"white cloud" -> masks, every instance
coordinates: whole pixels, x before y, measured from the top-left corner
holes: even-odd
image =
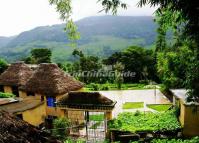
[[[59,14],[58,14],[53,6],[50,6],[48,0],[0,0],[0,16],[1,20],[0,25],[0,36],[9,36],[18,34],[23,31],[29,30],[38,26],[51,25],[61,23],[63,22],[59,19]],[[78,20],[85,17],[92,16],[100,15],[104,15],[104,13],[98,13],[102,8],[100,4],[96,4],[97,0],[73,0],[73,19]],[[118,15],[127,15],[131,16],[140,15],[152,15],[154,11],[154,8],[152,9],[148,7],[142,8],[137,8],[135,4],[139,1],[137,0],[124,0],[129,6],[130,7],[126,10],[122,10],[121,8],[118,12]]]

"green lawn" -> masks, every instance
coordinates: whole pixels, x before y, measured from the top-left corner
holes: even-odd
[[[150,104],[148,105],[147,106],[147,107],[160,112],[162,111],[166,111],[173,105],[169,104],[161,104],[163,105],[157,104]]]
[[[139,84],[141,83],[135,84],[122,84],[122,85],[121,89],[118,89],[117,84],[105,83],[107,84],[94,84],[94,83],[86,85],[85,89],[88,91],[96,91],[111,90],[139,90],[152,89],[155,87],[151,86],[148,88],[146,88],[146,84]]]
[[[104,115],[103,114],[100,114],[96,115],[89,115],[89,120],[94,121],[103,121],[104,119]]]
[[[143,108],[144,106],[144,102],[125,102],[127,103],[123,104],[123,109],[132,109]]]

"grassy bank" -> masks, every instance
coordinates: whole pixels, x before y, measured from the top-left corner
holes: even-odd
[[[93,83],[86,85],[85,88],[87,91],[97,91],[110,90],[137,90],[150,89],[154,89],[154,86],[153,85],[139,84],[141,83],[135,84],[122,84],[122,85],[121,89],[118,88],[117,84],[105,83],[107,84],[98,84]]]

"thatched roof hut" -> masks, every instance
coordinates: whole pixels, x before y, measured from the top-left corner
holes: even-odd
[[[32,76],[33,72],[27,65],[22,62],[17,62],[19,63],[14,63],[10,65],[6,71],[0,75],[0,85],[11,86],[18,86],[25,85],[28,79]]]
[[[67,95],[66,95],[57,102],[57,106],[60,107],[72,108],[85,109],[96,109],[109,110],[113,109],[116,103],[117,102],[115,102],[104,96],[103,96],[98,92],[71,92]]]
[[[67,93],[71,91],[75,91],[81,89],[83,86],[83,84],[70,76],[65,74],[56,64],[40,64],[34,74],[26,84],[26,85],[21,87],[20,89],[26,91],[30,92],[37,93],[49,96],[54,96],[63,94]]]
[[[0,142],[3,143],[45,143],[61,143],[58,141],[53,137],[49,134],[40,130],[37,128],[18,118],[8,113],[1,110],[0,111]]]

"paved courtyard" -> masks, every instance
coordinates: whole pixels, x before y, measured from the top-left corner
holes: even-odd
[[[139,109],[139,110],[144,111],[150,111],[150,109],[146,107],[146,104],[167,104],[171,102],[158,90],[160,89],[150,89],[148,90],[127,90],[105,91],[100,91],[101,94],[115,101],[117,101],[117,103],[114,110],[113,111],[113,117],[115,117],[120,113],[126,111],[131,111],[133,112],[137,110],[138,109],[129,109],[131,110],[122,109],[123,104],[127,102],[144,102],[144,108]]]

